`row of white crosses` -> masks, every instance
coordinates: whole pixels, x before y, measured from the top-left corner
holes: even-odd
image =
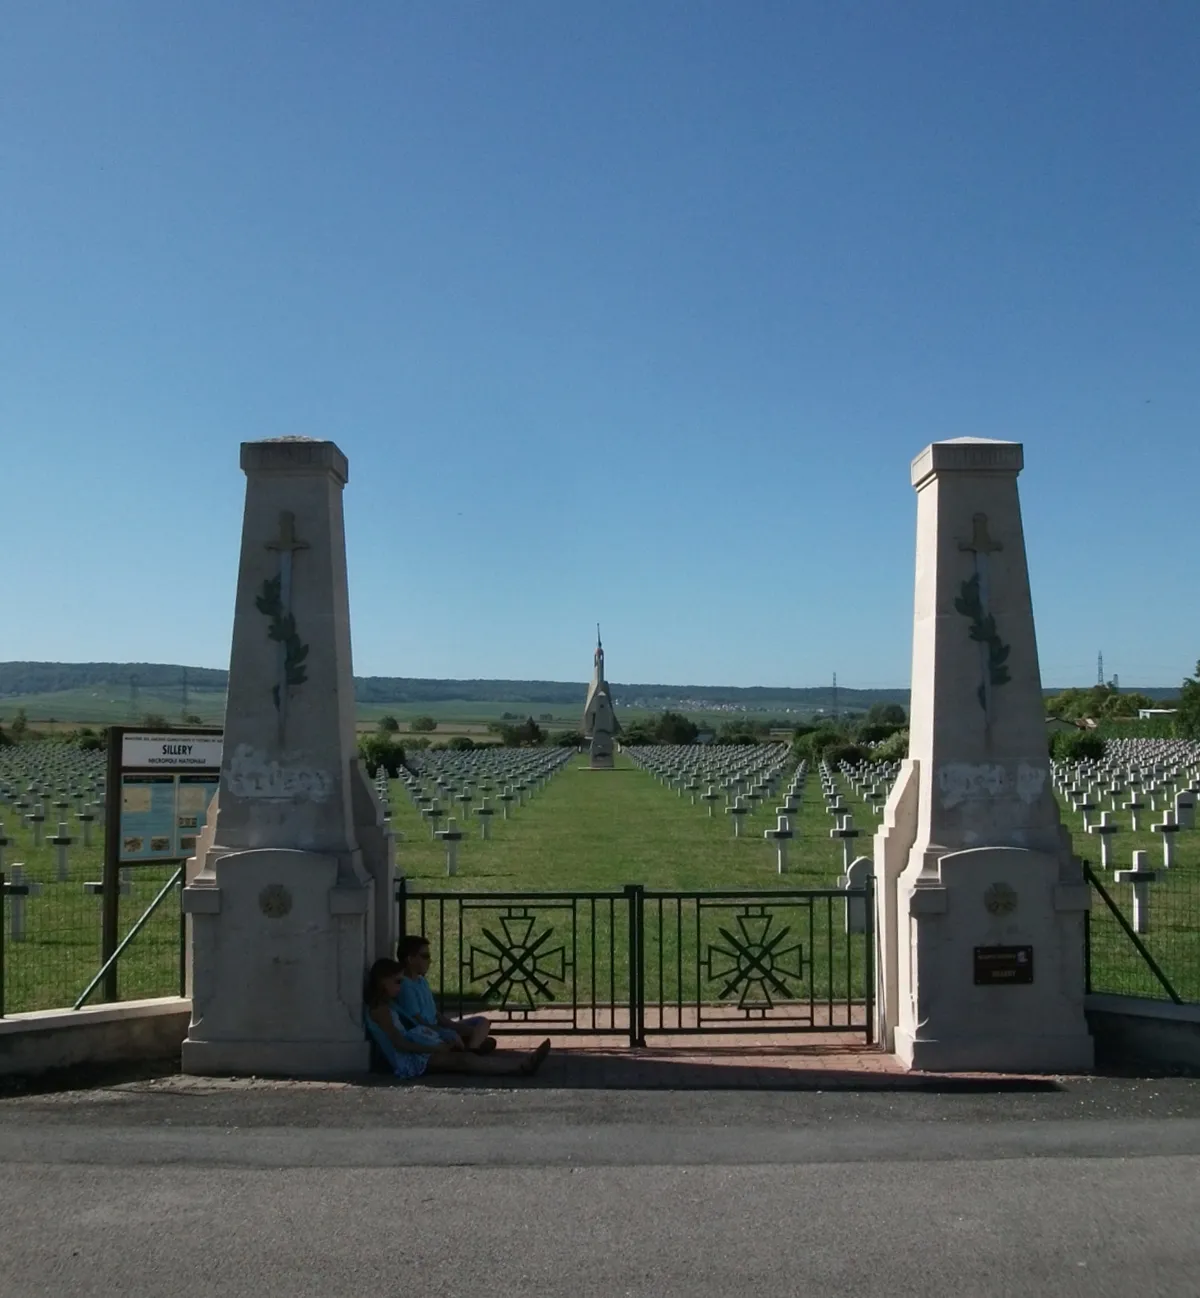
[[[834,825],[829,831],[829,838],[841,841],[843,861],[843,875],[848,873],[852,857],[851,853],[853,842],[862,832],[854,825],[852,812],[844,805],[841,792],[833,770],[827,762],[821,761],[819,768],[819,777],[827,814],[833,819]]]
[[[91,848],[93,825],[104,816],[104,758],[99,752],[86,752],[71,744],[45,741],[38,743],[19,744],[0,750],[0,809],[8,808],[8,814],[0,823],[0,872],[4,867],[4,849],[17,843],[17,828],[26,827],[35,848],[47,841],[57,847],[58,877],[61,882],[69,878],[68,849],[77,839],[71,832],[70,821],[76,818],[84,848]],[[57,831],[46,837],[46,826],[57,826]]]
[[[675,745],[624,747],[622,751],[666,787],[674,789],[681,799],[687,793],[693,806],[700,802],[707,806],[711,817],[715,805],[724,799],[731,806],[740,795],[744,805],[756,804],[772,793],[772,782],[777,784],[788,757],[788,746],[781,744],[763,745]]]
[[[898,769],[896,764],[865,761],[853,764],[843,764],[836,773],[825,761],[820,764],[820,776],[827,812],[835,820],[835,826],[829,831],[831,839],[841,840],[843,851],[843,875],[849,874],[854,840],[861,836],[861,831],[855,826],[852,813],[844,804],[838,782],[839,778],[847,780],[853,785],[876,817],[881,816],[888,792]]]
[[[848,780],[855,788],[877,818],[882,816],[884,805],[899,768],[899,763],[866,761],[841,765],[837,773],[822,761],[820,771],[827,812],[836,819],[835,827],[830,830],[830,837],[841,841],[843,854],[843,871],[838,880],[838,886],[848,892],[860,893],[873,875],[874,865],[871,856],[863,855],[852,858],[852,846],[861,833],[854,824],[852,815],[843,808],[837,782],[839,777]],[[847,933],[863,933],[867,927],[866,898],[856,894],[846,900],[845,925]]]
[[[1197,787],[1200,782],[1200,753],[1187,765],[1180,762],[1141,765],[1129,760],[1130,752],[1105,756],[1105,761],[1053,767],[1055,787],[1074,812],[1082,814],[1084,830],[1100,839],[1101,869],[1112,868],[1111,838],[1122,828],[1114,819],[1118,810],[1128,812],[1131,833],[1141,831],[1140,814],[1148,809],[1151,813],[1150,831],[1162,837],[1164,870],[1174,865],[1174,838],[1179,832],[1195,828]],[[1153,814],[1161,814],[1161,820],[1153,822]],[[1169,741],[1142,741],[1149,744]]]
[[[464,751],[428,751],[414,756],[400,778],[410,798],[430,828],[431,837],[446,845],[447,875],[457,874],[459,846],[467,836],[463,826],[473,816],[480,826],[479,838],[488,841],[491,821],[496,812],[491,799],[499,802],[503,819],[535,796],[555,774],[559,773],[574,754],[574,749],[513,749],[489,748]],[[376,786],[385,807],[385,818],[390,819],[386,778]],[[447,813],[442,804],[459,805],[462,820]]]
[[[839,840],[842,844],[843,868],[837,885],[846,892],[860,893],[873,873],[873,861],[867,856],[852,859],[852,845],[861,832],[854,825],[852,813],[843,804],[835,771],[823,760],[817,768],[827,812],[836,820],[829,832],[831,838]],[[779,814],[777,829],[764,831],[764,837],[776,844],[778,873],[787,872],[787,845],[794,835],[790,817],[798,810],[797,801],[802,794],[808,763],[802,762],[796,772],[785,805],[776,809]],[[887,798],[885,786],[894,777],[895,769],[863,764],[842,768],[840,774],[851,780],[860,791],[871,800],[873,809]],[[845,930],[848,934],[866,932],[866,900],[860,894],[846,899]]]
[[[850,780],[871,803],[873,811],[887,798],[885,786],[895,775],[893,768],[866,763],[855,766],[843,766],[838,774],[823,760],[817,769],[827,812],[836,822],[829,832],[831,838],[840,841],[842,846],[842,872],[838,880],[838,888],[855,894],[846,898],[845,930],[848,934],[865,932],[867,927],[866,900],[860,893],[873,873],[873,861],[867,856],[852,857],[852,847],[861,832],[854,824],[852,813],[843,804],[837,781],[839,773]],[[776,841],[779,854],[778,869],[781,874],[786,872],[786,844],[793,836],[789,819],[781,815],[778,830],[767,830],[763,836]],[[801,763],[793,783],[792,794],[802,789],[807,763]],[[790,798],[788,810],[796,810]]]
[[[711,819],[722,800],[735,838],[744,836],[744,823],[761,807],[775,801],[789,763],[789,746],[780,743],[761,745],[667,745],[623,748],[633,761],[682,798],[687,793],[693,806],[702,803]],[[794,771],[782,804],[776,807],[776,828],[764,831],[764,837],[775,843],[777,866],[786,871],[787,844],[792,836],[791,817],[797,812],[806,768],[802,767],[798,775]]]
[[[786,745],[763,745],[754,748],[691,746],[624,747],[624,753],[681,797],[689,793],[692,804],[705,803],[712,818],[715,806],[724,799],[735,837],[742,837],[742,822],[752,815],[768,790],[773,794],[790,753]],[[860,893],[874,868],[870,857],[851,858],[851,848],[859,832],[836,784],[839,776],[851,781],[877,816],[881,814],[891,784],[899,768],[898,764],[867,761],[843,766],[836,774],[825,762],[818,768],[827,811],[835,820],[829,834],[843,844],[843,870],[838,887]],[[795,834],[793,818],[798,812],[809,768],[803,761],[793,771],[781,804],[776,807],[776,825],[761,832],[774,849],[777,873],[788,873],[788,847]],[[846,898],[846,932],[864,932],[867,922],[865,897],[858,895]]]
[[[693,805],[699,800],[707,805],[709,817],[724,796],[726,813],[732,821],[734,838],[743,836],[743,823],[767,797],[775,794],[788,760],[788,746],[778,744],[753,747],[659,746],[624,749],[634,761],[680,795],[690,794]],[[794,771],[781,805],[776,806],[776,826],[763,831],[763,837],[775,847],[776,868],[781,874],[787,871],[788,846],[795,833],[792,821],[798,810],[808,772],[807,763],[801,763]],[[859,833],[837,787],[834,772],[822,763],[821,778],[827,808],[835,823],[829,834],[843,842],[843,876],[862,874],[862,865],[851,871],[851,846]],[[844,767],[842,774],[850,779],[879,814],[898,765],[867,762]]]
[[[760,807],[774,801],[781,783],[786,760],[786,754],[772,753],[758,765],[744,766],[723,781],[727,799],[725,811],[732,821],[734,838],[742,836],[744,819]],[[779,873],[786,872],[787,843],[793,835],[791,829],[791,816],[798,808],[798,800],[802,793],[804,776],[794,773],[783,806],[776,806],[776,828],[764,831],[764,838],[775,843]]]
[[[869,805],[872,813],[877,819],[882,817],[885,803],[900,766],[898,762],[866,760],[855,763],[841,763],[840,772],[857,790],[863,801]]]
[[[1153,740],[1124,740],[1108,742],[1103,760],[1053,766],[1053,778],[1059,794],[1083,820],[1083,828],[1100,842],[1100,870],[1113,872],[1113,881],[1131,885],[1133,904],[1133,928],[1138,933],[1149,932],[1150,887],[1176,866],[1175,840],[1179,834],[1196,828],[1196,801],[1200,787],[1200,744],[1189,741]],[[1117,869],[1113,839],[1123,828],[1115,819],[1119,811],[1128,814],[1130,832],[1141,832],[1143,813],[1149,811],[1150,832],[1160,836],[1162,847],[1162,871],[1150,868],[1146,850],[1132,851],[1132,869]]]
[[[7,812],[0,821],[0,874],[5,875],[3,889],[10,942],[26,941],[28,902],[43,893],[43,883],[29,876],[24,861],[7,862],[8,851],[18,848],[20,830],[26,831],[26,845],[39,849],[45,842],[55,847],[55,882],[70,882],[70,849],[79,838],[71,833],[71,818],[77,820],[84,848],[92,847],[92,825],[103,817],[105,764],[103,754],[62,742],[45,741],[17,744],[0,750],[0,812]],[[56,825],[56,832],[46,835],[47,824]]]

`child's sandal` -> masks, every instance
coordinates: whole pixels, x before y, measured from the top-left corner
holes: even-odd
[[[551,1043],[549,1039],[545,1039],[533,1053],[531,1057],[522,1062],[519,1071],[521,1075],[530,1076],[536,1072],[548,1056],[551,1050]]]

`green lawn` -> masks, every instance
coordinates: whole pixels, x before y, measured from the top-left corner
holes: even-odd
[[[611,895],[634,883],[650,891],[642,911],[648,1030],[679,1025],[690,1009],[721,995],[756,1012],[791,995],[812,1000],[796,1014],[797,1021],[837,1000],[836,1014],[845,1014],[844,1001],[862,999],[863,941],[844,935],[845,901],[839,897],[782,899],[765,908],[747,905],[745,897],[716,902],[653,896],[653,891],[835,889],[843,860],[815,776],[809,779],[794,826],[788,875],[777,874],[775,849],[762,835],[776,824],[775,797],[744,818],[739,839],[720,803],[710,819],[706,805],[665,787],[620,754],[614,771],[591,771],[577,758],[507,822],[494,816],[490,841],[482,842],[476,818],[464,822],[469,836],[458,848],[458,874],[446,877],[446,848],[435,840],[401,784],[392,786],[393,826],[405,836],[396,856],[414,896],[408,907],[408,926],[431,937],[435,959],[430,979],[452,1005],[490,985],[508,1006],[520,1006],[527,979],[504,980],[505,950],[537,943],[535,1001],[611,1006],[628,997],[629,902]],[[605,894],[524,905],[474,900],[462,906],[446,893],[530,890]],[[757,949],[756,942],[770,947],[777,982],[734,984],[743,948]],[[868,808],[850,802],[865,829],[859,847],[868,852]],[[598,1026],[611,1026],[610,1010],[599,1010]]]
[[[635,766],[627,756],[619,753],[612,772],[586,770],[585,758],[575,759],[537,797],[506,821],[494,816],[490,842],[479,841],[477,819],[465,822],[472,835],[459,845],[457,877],[446,878],[445,847],[431,839],[430,831],[398,781],[392,787],[393,827],[405,835],[397,850],[398,868],[420,888],[481,889],[611,889],[634,883],[660,889],[700,889],[760,887],[834,887],[841,870],[841,848],[827,837],[833,823],[825,811],[815,776],[809,780],[790,850],[790,873],[783,878],[775,872],[775,849],[762,838],[763,830],[775,826],[774,802],[744,818],[743,838],[734,839],[732,821],[719,804],[711,820],[703,803],[692,807],[687,795],[681,798]],[[852,807],[865,832],[858,841],[862,854],[869,854],[870,811],[857,802]]]

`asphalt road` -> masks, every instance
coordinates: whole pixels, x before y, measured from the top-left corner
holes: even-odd
[[[166,1081],[0,1100],[0,1295],[35,1295],[312,1295],[634,1295],[879,1296],[1197,1295],[1200,1283],[1200,1082],[1074,1081],[1063,1089],[932,1092],[624,1092],[206,1084]]]

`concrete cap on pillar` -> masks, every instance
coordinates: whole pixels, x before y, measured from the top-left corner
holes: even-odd
[[[343,485],[348,482],[348,459],[333,441],[296,437],[283,437],[242,443],[240,450],[240,467],[247,473],[252,471],[309,473],[325,469]]]
[[[966,437],[931,443],[911,463],[911,481],[914,488],[918,488],[933,475],[949,471],[974,473],[993,472],[1017,474],[1023,469],[1023,443],[1015,442]]]

